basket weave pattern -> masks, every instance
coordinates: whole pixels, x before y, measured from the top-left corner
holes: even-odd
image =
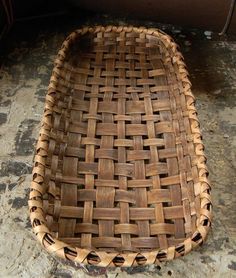
[[[158,30],[132,27],[97,26],[92,28],[83,28],[72,33],[63,44],[56,59],[46,98],[45,110],[36,150],[29,204],[31,222],[35,233],[42,244],[50,253],[83,264],[95,264],[99,266],[130,266],[157,263],[184,255],[203,242],[209,229],[211,220],[211,210],[210,187],[207,177],[207,171],[197,116],[191,86],[183,59],[175,44],[169,36]]]

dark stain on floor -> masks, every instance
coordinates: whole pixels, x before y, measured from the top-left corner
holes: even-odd
[[[17,185],[17,183],[10,183],[8,186],[8,190],[10,190],[10,191],[14,189]]]
[[[23,222],[25,222],[23,220],[18,217],[16,217],[15,219],[14,217],[14,222],[18,223]]]
[[[34,128],[38,122],[32,119],[25,119],[20,125],[17,133],[15,139],[15,145],[16,155],[18,155],[23,156],[32,154],[34,150],[34,146],[35,140],[36,139],[32,138],[32,132]]]
[[[3,113],[0,113],[0,125],[1,125],[7,122],[7,114]]]
[[[231,261],[231,264],[228,265],[228,268],[232,270],[235,270],[236,272],[236,262],[235,261]]]
[[[12,97],[16,94],[17,90],[15,89],[6,89],[4,92],[5,96],[10,97]]]
[[[146,266],[136,266],[134,267],[122,268],[122,270],[131,275],[134,275],[139,273],[143,273],[148,271],[148,267]],[[157,274],[161,275],[161,273],[159,273]]]
[[[45,101],[46,94],[46,90],[42,89],[40,89],[34,94],[38,97],[37,98],[39,101],[44,103]]]
[[[102,267],[98,267],[93,265],[86,265],[85,268],[87,270],[86,273],[87,273],[91,276],[95,276],[104,275],[106,274],[106,268]]]
[[[65,270],[55,270],[57,271],[53,273],[55,274],[51,277],[54,278],[72,278],[72,274],[69,272]]]
[[[23,162],[13,161],[6,161],[8,162],[3,162],[1,163],[0,176],[9,176],[11,175],[20,176],[22,175],[31,173],[32,169],[32,166],[30,166]]]
[[[17,197],[14,199],[9,199],[8,204],[12,205],[12,208],[17,209],[19,209],[23,207],[28,205],[28,196],[23,197],[25,198]]]
[[[0,96],[0,107],[6,107],[10,105],[11,103],[11,101],[9,100],[4,100],[3,97]]]
[[[26,221],[25,226],[26,229],[32,229],[32,227],[29,217]]]
[[[4,183],[0,183],[0,193],[1,193],[5,192],[6,188],[6,184]]]
[[[229,255],[236,255],[236,249],[233,250],[228,252]]]
[[[201,262],[205,264],[212,263],[216,261],[214,260],[209,256],[201,256],[200,259],[201,257]]]

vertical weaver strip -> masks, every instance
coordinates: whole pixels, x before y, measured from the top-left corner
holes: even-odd
[[[69,118],[71,115],[69,109],[64,111],[66,112],[61,114],[59,118],[56,114],[58,121],[54,121],[54,124],[58,125],[56,129],[57,135],[58,135],[56,144],[58,144],[59,148],[59,152],[58,157],[62,163],[62,175],[74,177],[78,176],[77,175],[77,165],[78,161],[77,158],[65,156],[65,145],[61,141],[60,137],[64,136],[70,139],[70,134],[66,128],[64,130],[65,135],[61,133],[58,126],[62,123],[65,127],[69,125],[68,124],[69,119],[67,117],[67,111]],[[61,206],[77,206],[77,186],[75,185],[70,186],[68,183],[61,183],[61,190],[60,194],[61,202]],[[58,232],[60,237],[73,237],[75,229],[76,223],[76,219],[70,219],[60,218],[59,223]],[[66,77],[68,77],[63,80],[64,84],[68,86],[66,94],[61,94],[62,98],[65,102],[68,98],[67,93],[71,94],[70,83],[71,75],[72,71],[72,67],[70,67]],[[59,106],[60,101],[57,105]],[[56,160],[54,156],[54,161]],[[50,165],[53,166],[53,163]]]
[[[140,55],[140,54],[136,45],[136,40],[138,37],[140,41],[145,40],[145,34],[141,33],[138,35],[132,33],[133,36],[130,37],[130,53],[134,55],[134,57],[130,61],[130,70],[135,72],[135,68],[136,60],[135,62],[135,55]],[[144,208],[142,217],[145,216],[145,209],[147,206],[147,194],[145,186],[144,188],[135,188],[135,192],[136,204],[137,207]],[[144,159],[134,160],[134,179],[141,179],[141,180],[145,179],[145,168]],[[139,237],[144,238],[150,236],[149,220],[137,220],[138,230]],[[142,136],[135,135],[133,138],[133,146],[134,150],[143,150],[143,140]],[[142,119],[141,118],[141,113],[137,114],[132,114],[132,124],[141,124]],[[136,88],[137,84],[137,78],[133,77],[131,79],[131,86]],[[131,95],[133,101],[139,101],[138,93],[134,92]],[[142,245],[142,239],[140,239],[140,245]]]
[[[152,105],[152,101],[150,89],[149,85],[144,85],[144,95],[145,93],[144,102],[145,112],[146,116],[152,116],[149,121],[148,119],[147,122],[147,130],[148,138],[150,139],[154,139],[156,138],[156,134],[154,121],[154,117]],[[155,215],[156,219],[155,223],[160,224],[162,224],[161,225],[165,223],[162,202],[158,202],[158,199],[157,202],[154,204],[155,208]],[[152,60],[152,56],[157,57],[159,57],[159,49],[155,47],[154,49],[152,46],[148,48],[148,52],[147,55],[142,55],[140,58],[140,63],[144,62],[145,60],[149,61]],[[151,145],[150,147],[149,145],[150,151],[150,163],[155,163],[159,161],[159,157],[156,145]],[[157,235],[158,237],[159,247],[164,249],[168,247],[167,241],[166,234],[159,234]],[[152,178],[152,183],[153,189],[161,189],[160,181],[160,177],[158,173],[150,178]],[[147,69],[143,68],[142,70],[142,74],[143,78],[149,78],[149,75]],[[146,42],[141,45],[145,48]],[[154,84],[155,84],[155,80],[153,77]],[[157,84],[156,85],[160,85],[156,82]]]
[[[187,134],[191,134],[190,124],[188,119],[187,106],[185,95],[182,93],[184,90],[182,82],[178,81],[178,77],[175,71],[168,73],[167,77],[170,88],[169,94],[172,100],[171,107],[171,111],[173,122],[173,128],[175,133],[176,141],[176,149],[178,162],[180,182],[181,195],[183,208],[184,218],[184,237],[189,237],[192,231],[196,230],[192,228],[192,221],[196,221],[194,215],[191,211],[190,203],[194,198],[193,188],[193,184],[192,180],[187,183],[187,178],[191,170],[191,161],[190,154],[192,158],[195,156],[194,152],[194,148],[191,142],[189,144],[188,140],[190,139]],[[179,85],[174,87],[172,83],[176,83]],[[173,66],[177,71],[176,65]]]
[[[110,54],[105,61],[105,69],[106,73],[105,84],[106,87],[114,87],[114,77],[113,77],[115,66],[115,60],[116,46],[113,33],[98,33],[105,48],[108,48],[108,53]],[[96,207],[103,208],[114,208],[115,189],[101,186],[97,188],[96,197]],[[114,162],[112,159],[104,158],[99,158],[98,165],[98,178],[105,180],[114,180]],[[112,220],[112,215],[110,215],[111,220],[98,220],[99,230],[99,237],[114,237],[114,220]],[[101,135],[101,144],[100,148],[105,151],[108,150],[113,149],[114,143],[114,137],[111,135]],[[102,119],[103,123],[113,123],[113,116],[112,112],[102,112]],[[103,102],[112,102],[113,92],[109,90],[105,90],[103,98]],[[110,42],[108,45],[104,43],[106,39]],[[104,57],[106,53],[101,53]],[[110,246],[103,246],[106,247]],[[104,36],[107,35],[107,37]]]
[[[90,99],[88,115],[87,116],[88,120],[87,129],[87,136],[88,140],[94,138],[96,133],[96,125],[97,123],[96,118],[98,106],[98,97],[94,97]],[[92,225],[93,221],[93,201],[84,201],[83,219],[83,223]],[[86,144],[85,151],[85,163],[93,163],[95,155],[95,144]],[[81,247],[87,247],[92,248],[92,232],[86,233],[81,233]],[[93,174],[86,173],[85,176],[85,189],[93,189],[95,180]],[[87,60],[89,64],[84,66],[89,69],[91,68],[92,57],[96,56],[95,57],[95,63],[101,63],[102,59],[102,56],[98,51],[95,56],[93,53],[91,58]],[[96,84],[90,86],[91,90],[89,93],[97,95],[99,91],[99,86]],[[95,67],[93,71],[94,78],[99,77],[101,73],[101,69]],[[91,40],[95,39],[92,36]]]
[[[163,91],[159,95],[159,99],[166,99],[170,102],[174,102],[176,100],[171,98],[170,92],[172,89],[172,83],[176,81],[172,79],[170,80],[167,75],[163,76],[159,76],[158,79],[159,84],[162,83],[161,85],[168,85],[168,93]],[[182,206],[181,189],[179,181],[178,183],[171,185],[170,191],[171,195],[171,200],[172,206]],[[168,175],[171,176],[179,175],[179,167],[178,162],[176,157],[171,158],[166,158],[168,171]],[[173,220],[175,224],[175,239],[183,239],[185,236],[184,224],[184,220],[179,218],[177,220],[173,216]],[[167,149],[171,148],[176,149],[176,139],[174,131],[167,133],[165,131],[164,136],[165,148]],[[164,52],[162,48],[162,59],[161,68],[166,70],[168,74],[169,70],[168,64],[171,61],[168,53]],[[172,123],[172,129],[173,127],[173,122],[172,115],[170,110],[166,111],[160,111],[160,116],[162,121],[167,121]],[[153,67],[156,68],[159,66],[153,62]]]
[[[125,61],[126,50],[125,52],[126,46],[126,32],[124,31],[119,34],[119,44],[120,48],[119,61],[120,67],[118,70],[119,75],[118,78],[122,79],[126,79],[126,70],[124,67],[126,60]],[[118,111],[118,115],[125,116],[126,112],[126,85],[119,85]],[[129,203],[120,201],[120,224],[129,224]],[[131,241],[131,235],[128,233],[121,233],[121,250],[132,250]],[[119,119],[117,122],[117,131],[119,140],[126,140],[125,124],[125,120]],[[118,146],[118,163],[126,163],[126,146]],[[119,175],[119,189],[126,191],[127,189],[127,177],[125,176]]]

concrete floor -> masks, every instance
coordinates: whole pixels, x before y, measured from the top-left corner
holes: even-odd
[[[236,145],[236,41],[212,35],[207,39],[203,32],[192,30],[181,30],[177,27],[162,25],[157,25],[151,22],[130,22],[134,24],[160,27],[173,36],[179,44],[188,66],[199,113],[210,173],[214,206],[214,219],[211,231],[207,242],[200,248],[183,258],[164,264],[159,267],[150,266],[109,271],[92,267],[79,269],[58,260],[54,258],[42,249],[32,233],[28,215],[27,203],[31,174],[34,144],[38,134],[41,116],[43,111],[45,94],[51,73],[55,55],[66,35],[79,26],[80,22],[72,21],[65,24],[59,23],[60,19],[49,24],[22,23],[12,31],[4,45],[1,56],[3,62],[0,75],[0,183],[0,277],[44,277],[69,277],[87,277],[87,275],[101,275],[101,277],[130,277],[135,273],[134,277],[194,277],[236,277],[236,191],[235,187]],[[95,18],[92,23],[96,21],[109,23],[110,19],[105,17],[100,20]],[[129,24],[123,20],[115,23]]]

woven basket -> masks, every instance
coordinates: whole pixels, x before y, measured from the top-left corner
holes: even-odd
[[[177,50],[177,46],[169,36],[156,29],[104,26],[82,28],[72,33],[63,44],[56,59],[46,98],[45,109],[39,139],[37,144],[29,204],[31,222],[38,239],[48,252],[80,264],[92,264],[105,267],[116,266],[124,267],[157,263],[184,255],[203,242],[209,230],[211,221],[211,210],[210,187],[207,177],[207,171],[197,116],[191,86],[182,56]]]

